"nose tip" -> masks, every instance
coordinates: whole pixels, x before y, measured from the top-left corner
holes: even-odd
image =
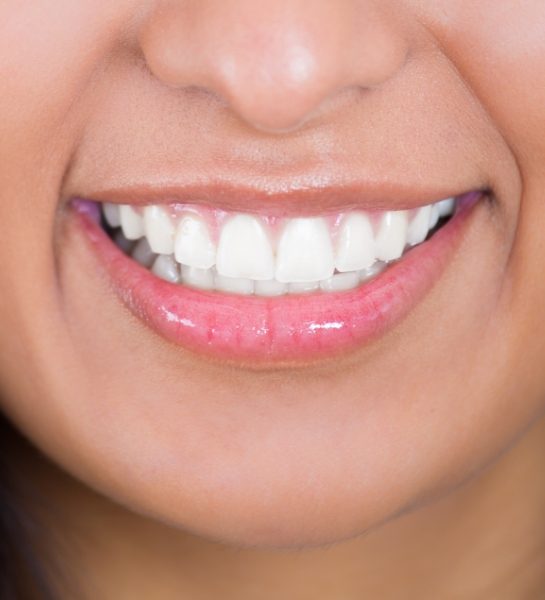
[[[205,88],[224,101],[236,116],[254,128],[272,133],[296,129],[313,117],[333,98],[345,90],[367,88],[379,85],[393,76],[404,62],[407,51],[407,41],[375,4],[352,0],[314,0],[311,8],[302,0],[260,0],[225,0],[220,3],[201,0],[188,5],[172,4],[169,12],[161,11],[150,17],[141,37],[141,46],[150,69],[155,76],[166,84],[177,87],[195,86]]]

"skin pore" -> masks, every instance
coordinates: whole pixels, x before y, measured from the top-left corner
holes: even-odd
[[[6,416],[49,458],[14,448],[14,462],[36,482],[52,507],[50,543],[84,595],[103,598],[281,598],[540,598],[544,591],[545,425],[544,231],[545,223],[545,4],[540,0],[517,3],[458,0],[276,0],[80,1],[8,0],[0,5],[0,207],[4,237],[1,268],[0,321],[5,342],[0,359],[1,407]],[[118,301],[69,210],[69,199],[136,185],[181,184],[214,180],[266,189],[310,187],[356,179],[401,189],[422,185],[440,190],[488,189],[492,198],[476,207],[459,246],[430,293],[394,330],[355,351],[320,363],[253,369],[211,360],[166,342],[134,317]]]

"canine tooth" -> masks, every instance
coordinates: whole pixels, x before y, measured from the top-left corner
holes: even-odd
[[[136,244],[132,250],[131,255],[134,260],[143,266],[147,268],[151,267],[156,258],[156,254],[152,250],[146,238],[141,238]]]
[[[202,269],[185,265],[181,265],[180,269],[181,271],[181,279],[183,283],[200,289],[209,290],[214,289],[214,276],[212,268]]]
[[[358,271],[351,271],[353,272],[336,273],[330,278],[319,283],[321,288],[323,291],[342,291],[352,289],[359,285],[360,279]]]
[[[155,260],[152,267],[152,272],[161,279],[174,283],[178,283],[179,279],[179,269],[178,265],[171,255],[164,255],[160,254]]]
[[[216,259],[216,251],[215,246],[211,239],[206,223],[199,217],[195,215],[185,215],[180,221],[177,228],[175,240],[175,257],[177,262],[190,266],[205,269],[212,267]]]
[[[375,252],[373,234],[373,230],[369,218],[364,213],[358,212],[352,212],[344,217],[340,228],[335,265],[338,271],[344,272],[349,271],[355,271],[372,265],[375,260]]]
[[[129,205],[120,205],[120,214],[121,226],[124,234],[127,239],[135,240],[138,239],[144,235],[144,225],[142,217]]]
[[[274,258],[271,244],[264,228],[258,219],[250,215],[240,214],[231,218],[223,225],[218,245],[216,260],[216,270],[221,275],[236,278],[247,278],[255,280],[270,280],[274,275]]]
[[[119,206],[115,204],[107,203],[103,203],[103,211],[104,217],[106,221],[110,227],[115,228],[120,227],[121,223]]]
[[[320,281],[313,281],[311,282],[293,282],[288,284],[288,293],[293,294],[305,293],[314,291],[320,288]]]
[[[287,284],[278,281],[274,279],[264,281],[256,281],[254,285],[254,294],[262,296],[277,296],[285,294],[287,291]]]
[[[406,211],[387,211],[382,217],[378,233],[375,240],[375,250],[377,259],[385,261],[395,260],[400,257],[403,252],[407,238],[408,220]]]
[[[454,211],[455,205],[455,198],[448,198],[443,200],[438,203],[438,207],[439,217],[443,217],[451,215]]]
[[[291,282],[311,282],[329,278],[334,272],[334,259],[328,227],[324,219],[312,217],[310,218],[296,218],[288,220],[279,240],[278,246],[275,277],[278,281],[286,283]]]
[[[439,209],[437,204],[433,204],[431,210],[430,215],[429,230],[433,229],[436,226],[440,216],[439,213]]]
[[[151,248],[156,254],[172,254],[174,251],[174,227],[168,214],[162,207],[151,205],[144,208],[144,223],[145,233]]]
[[[253,294],[254,290],[254,283],[251,279],[245,278],[237,278],[229,277],[218,274],[216,274],[214,278],[214,285],[217,290],[227,292],[239,294]]]
[[[412,246],[420,243],[424,241],[429,231],[430,215],[432,209],[431,205],[427,205],[418,209],[415,215],[411,221],[408,228],[407,239],[408,244]]]

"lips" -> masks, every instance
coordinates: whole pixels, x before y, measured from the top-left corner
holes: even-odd
[[[477,191],[458,196],[455,215],[425,242],[407,250],[401,259],[391,263],[380,274],[352,289],[338,292],[319,290],[311,293],[268,297],[206,290],[165,281],[128,256],[114,244],[100,223],[100,209],[98,203],[79,200],[73,202],[73,225],[79,228],[97,259],[99,268],[107,272],[115,294],[131,312],[166,340],[203,356],[249,364],[256,364],[308,361],[334,356],[354,350],[375,340],[402,320],[418,303],[439,278],[450,257],[463,237],[464,226],[482,194]]]

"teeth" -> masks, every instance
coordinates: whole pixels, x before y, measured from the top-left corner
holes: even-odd
[[[325,291],[342,291],[352,289],[358,286],[360,279],[359,273],[357,272],[351,272],[337,273],[327,280],[321,282],[320,285],[321,289]]]
[[[142,217],[129,205],[120,205],[120,215],[121,227],[126,238],[130,240],[134,240],[138,239],[144,235],[144,225]]]
[[[246,295],[254,293],[254,283],[251,279],[243,278],[236,278],[228,277],[218,274],[214,277],[215,289],[226,292]]]
[[[387,265],[383,262],[378,261],[374,263],[374,265],[369,268],[359,271],[359,276],[360,282],[364,282],[369,280],[384,271]]]
[[[308,282],[317,281],[331,277],[334,270],[334,260],[328,227],[324,219],[317,217],[310,218],[296,218],[288,220],[278,244],[276,271],[275,278],[281,282]]]
[[[453,214],[455,206],[455,198],[448,198],[441,201],[437,204],[438,211],[440,217],[444,217]]]
[[[114,204],[108,203],[104,203],[104,216],[106,221],[110,227],[115,228],[121,226],[121,221],[120,217],[119,206]]]
[[[155,260],[152,267],[152,272],[160,278],[173,283],[178,283],[180,278],[178,265],[171,255],[159,255]]]
[[[320,288],[320,281],[312,281],[310,282],[293,282],[288,284],[288,293],[293,294],[306,293],[314,291]]]
[[[369,219],[364,213],[354,212],[344,216],[340,230],[335,265],[338,271],[343,272],[354,271],[371,266],[375,260],[375,254],[373,230]]]
[[[408,228],[407,239],[408,244],[412,246],[421,243],[426,237],[429,231],[429,227],[431,208],[430,204],[419,209],[413,218]]]
[[[214,277],[212,268],[206,269],[202,269],[185,265],[181,265],[181,276],[182,282],[193,287],[206,290],[210,290],[214,289]]]
[[[411,221],[407,210],[383,212],[377,220],[363,211],[352,211],[337,217],[309,217],[266,219],[247,214],[234,214],[211,225],[218,229],[218,251],[207,224],[211,221],[190,205],[175,222],[166,207],[148,204],[141,212],[128,205],[103,204],[103,217],[111,228],[120,228],[112,234],[114,241],[126,254],[164,280],[206,290],[216,290],[235,294],[271,297],[283,295],[350,290],[375,277],[388,267],[387,262],[400,258],[407,247],[422,243],[441,218],[454,214],[456,203],[453,197],[411,211]]]
[[[215,263],[216,257],[216,251],[215,246],[211,239],[208,228],[204,220],[194,215],[185,215],[180,221],[177,228],[175,242],[175,257],[177,262],[193,267],[205,269],[212,267]]]
[[[377,259],[384,261],[394,260],[400,257],[403,252],[407,239],[408,220],[406,211],[388,211],[383,215],[375,241],[375,250]]]
[[[254,294],[262,296],[277,296],[285,294],[287,290],[287,284],[278,281],[273,279],[266,281],[256,281],[254,288]]]
[[[150,268],[154,262],[156,258],[156,254],[152,251],[148,242],[146,238],[141,238],[136,244],[133,249],[131,253],[132,258],[140,264],[146,268]]]
[[[434,204],[431,208],[430,215],[429,230],[433,229],[436,226],[439,219],[440,218],[438,205]]]
[[[168,214],[162,207],[150,205],[144,209],[144,223],[145,233],[151,248],[156,254],[172,254],[174,251],[174,227]]]
[[[268,280],[274,277],[274,258],[272,248],[266,232],[259,220],[250,215],[240,214],[230,219],[223,226],[218,246],[216,261],[216,269],[219,274],[234,278],[247,278],[255,280]]]

